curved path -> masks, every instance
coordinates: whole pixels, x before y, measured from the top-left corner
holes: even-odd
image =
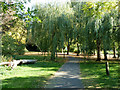
[[[79,59],[72,57],[68,57],[69,61],[62,66],[58,71],[59,72],[56,72],[54,76],[49,80],[48,81],[46,85],[45,84],[45,88],[84,88],[81,81],[80,76],[80,66],[79,61],[83,59]]]

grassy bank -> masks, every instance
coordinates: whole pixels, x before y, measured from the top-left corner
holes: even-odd
[[[17,56],[14,58],[19,59],[37,59],[38,61],[37,63],[33,64],[24,65],[18,66],[13,70],[10,70],[8,67],[0,66],[0,76],[2,80],[2,87],[5,88],[39,88],[44,87],[44,85],[51,75],[53,75],[61,66],[65,62],[61,62],[63,61],[63,58],[57,58],[57,60],[58,62],[48,60],[46,60],[50,58],[48,56],[45,60],[43,56]]]
[[[120,88],[120,64],[118,63],[115,64],[114,62],[113,64],[111,63],[109,64],[110,76],[107,76],[106,73],[105,65],[106,64],[97,62],[93,62],[87,61],[89,62],[80,62],[81,75],[80,76],[82,77],[82,81],[86,89],[87,88]]]

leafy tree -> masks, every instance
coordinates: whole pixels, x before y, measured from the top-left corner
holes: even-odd
[[[57,48],[61,49],[62,48],[63,48],[65,43],[68,42],[67,44],[69,44],[69,40],[72,39],[72,30],[73,32],[72,27],[73,27],[72,24],[72,17],[73,13],[69,5],[63,5],[63,6],[55,4],[51,5],[53,4],[48,4],[45,6],[41,6],[43,7],[37,6],[36,8],[38,9],[38,13],[37,11],[36,16],[40,17],[44,17],[40,20],[42,20],[42,23],[41,23],[34,21],[32,24],[32,30],[31,32],[33,37],[31,38],[34,39],[34,43],[37,45],[40,50],[40,51],[45,52],[47,51],[48,53],[50,50],[51,54],[51,59],[54,60],[55,58],[55,52],[57,57]],[[42,11],[42,15],[41,13]]]
[[[102,23],[101,27],[102,25],[101,30],[102,35],[103,33],[102,40],[103,44],[102,42],[103,46],[104,54],[104,59],[107,60],[107,52],[106,51],[110,49],[110,45],[111,41],[110,43],[111,39],[111,34],[110,30],[112,29],[112,25],[111,18],[109,14],[105,14],[103,20],[102,19]]]
[[[9,55],[14,54],[22,54],[24,53],[25,43],[26,39],[25,41],[27,31],[26,30],[28,29],[30,21],[34,20],[34,17],[36,20],[36,16],[35,18],[33,14],[35,11],[36,10],[30,11],[29,7],[27,12],[24,12],[25,7],[24,6],[24,2],[18,0],[18,2],[14,1],[14,2],[7,1],[9,2],[0,2],[1,14],[0,13],[1,18],[0,16],[1,24],[0,22],[1,31],[5,33],[2,36],[2,41],[3,53],[4,55],[11,54]]]
[[[92,37],[95,38],[91,40],[94,40],[96,44],[97,54],[97,59],[99,62],[100,58],[100,50],[101,50],[100,48],[102,47],[101,43],[102,45],[103,38],[104,36],[103,31],[106,32],[108,31],[108,29],[110,30],[110,27],[104,26],[102,25],[104,25],[102,21],[103,19],[104,21],[105,16],[104,18],[105,13],[109,13],[108,14],[111,12],[109,11],[113,9],[113,7],[115,7],[116,4],[114,2],[114,5],[113,3],[111,8],[110,4],[113,2],[100,2],[94,3],[88,2],[84,5],[83,9],[85,14],[85,17],[90,17],[92,18],[88,18],[86,23],[86,31],[87,31],[86,33],[89,32],[88,30],[90,30],[90,28],[93,28],[93,32],[95,33],[91,33],[93,37],[94,35],[95,37],[96,38]],[[106,26],[107,25],[109,24],[111,26],[109,23],[110,22],[106,22]],[[102,29],[104,28],[106,27],[109,28],[107,29]],[[88,36],[89,35],[86,35],[84,36]],[[109,37],[106,38],[109,39]]]
[[[2,37],[2,53],[3,55],[7,55],[20,54],[24,54],[24,47],[25,49],[24,43],[23,45],[20,41],[19,43],[16,39],[14,39],[6,33],[6,35],[5,33]]]

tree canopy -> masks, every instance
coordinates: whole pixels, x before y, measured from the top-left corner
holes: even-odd
[[[69,54],[70,45],[75,44],[76,44],[78,48],[78,52],[80,52],[88,55],[93,54],[96,49],[97,53],[97,60],[101,59],[100,55],[100,51],[104,49],[104,54],[106,58],[107,50],[112,50],[110,49],[116,48],[119,55],[119,47],[120,49],[119,42],[120,44],[119,35],[120,31],[118,25],[119,27],[119,12],[118,7],[119,3],[117,1],[101,2],[72,2],[63,4],[57,3],[51,3],[43,5],[36,5],[34,6],[34,10],[30,10],[30,8],[29,7],[26,13],[24,10],[25,9],[24,4],[28,1],[24,0],[24,2],[13,2],[15,3],[8,2],[10,3],[4,2],[0,2],[1,9],[0,13],[2,11],[0,19],[2,20],[0,25],[2,28],[3,32],[7,32],[9,34],[12,29],[14,28],[12,37],[15,39],[15,35],[14,31],[17,30],[15,26],[15,25],[21,27],[19,30],[23,37],[24,37],[26,33],[26,43],[31,43],[37,46],[40,52],[51,52],[51,59],[54,60],[55,58],[55,53],[57,57],[57,51],[66,47],[67,45],[68,53],[66,54]],[[23,40],[20,37],[19,40]],[[18,39],[16,36],[16,40]],[[24,31],[26,30],[27,32]]]

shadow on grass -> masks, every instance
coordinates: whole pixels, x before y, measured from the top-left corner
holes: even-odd
[[[64,62],[59,62],[55,61],[57,62],[50,60],[50,56],[46,56],[46,57],[38,55],[14,55],[14,57],[13,55],[14,59],[18,60],[23,59],[35,59],[38,61],[34,64],[24,64],[20,65],[22,66],[26,67],[24,66],[36,68],[34,67],[38,68],[41,67],[45,68],[52,67],[57,67],[61,66]],[[65,59],[61,58],[57,58],[58,61],[63,61]],[[59,60],[59,59],[60,59],[61,60]]]
[[[52,65],[47,62],[46,63],[44,62],[40,63],[42,62],[39,62],[35,64],[25,65],[19,66],[14,69],[13,71],[9,72],[4,72],[6,73],[2,76],[7,75],[9,76],[7,77],[6,78],[2,80],[2,87],[5,88],[43,88],[43,87],[45,83],[49,78],[50,76],[54,74],[54,72],[58,70],[59,66],[56,65],[58,64],[54,65],[54,64]]]
[[[33,64],[24,65],[18,66],[13,70],[9,71],[3,70],[3,77],[4,77],[2,81],[2,87],[5,88],[43,88],[44,84],[45,84],[46,80],[48,80],[49,77],[54,74],[55,70],[56,72],[62,64],[60,63],[53,62],[43,61],[38,61],[37,63]]]
[[[98,64],[100,63],[96,64],[90,63],[89,64],[85,63],[81,63],[80,66],[82,74],[81,76],[82,78],[83,83],[84,81],[84,86],[87,88],[120,88],[120,76],[119,78],[120,74],[118,72],[120,68],[119,65],[120,64],[112,64],[108,65],[110,66],[110,76],[107,76],[106,73],[105,64]]]
[[[43,61],[51,59],[50,58],[50,56],[46,56],[36,55],[13,55],[12,57],[17,60],[24,59],[36,59],[38,61]]]
[[[40,77],[36,76],[36,77],[31,76],[29,77],[16,77],[5,79],[2,81],[2,88],[43,88],[44,86],[44,84],[47,79],[47,77],[46,76],[42,77],[38,76]]]
[[[48,68],[52,67],[52,68],[56,67],[60,67],[63,63],[53,62],[41,61],[42,62],[39,61],[34,64],[23,64],[20,66],[25,67],[40,68],[40,67],[43,68]]]

